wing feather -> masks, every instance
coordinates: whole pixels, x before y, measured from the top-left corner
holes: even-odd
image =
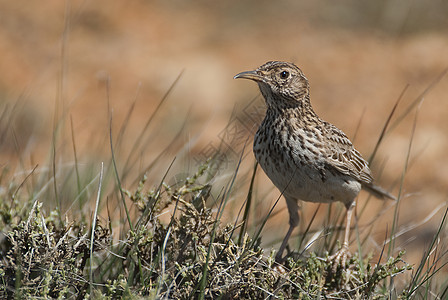
[[[327,122],[323,123],[326,133],[324,136],[329,140],[325,144],[327,147],[327,162],[337,170],[342,173],[353,177],[364,183],[371,183],[373,180],[367,161],[365,161],[361,155],[353,146],[351,142],[343,132],[333,125]]]

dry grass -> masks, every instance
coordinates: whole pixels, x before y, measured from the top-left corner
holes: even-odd
[[[316,297],[325,294],[340,298],[381,295],[409,298],[443,299],[446,295],[446,256],[444,211],[448,173],[447,146],[447,81],[445,76],[423,98],[419,96],[448,66],[446,24],[446,6],[417,1],[404,5],[382,0],[363,7],[352,1],[336,6],[324,0],[312,4],[296,3],[273,4],[267,1],[212,5],[187,5],[137,1],[131,5],[50,1],[46,4],[3,2],[0,31],[1,75],[0,82],[0,188],[2,291],[8,295],[25,295],[82,297],[96,292],[95,296],[159,297],[178,295],[217,297],[216,289],[224,287],[229,297],[243,291],[260,295]],[[283,200],[268,214],[279,194],[260,171],[253,179],[253,158],[248,145],[239,163],[245,143],[249,145],[259,114],[255,90],[235,83],[231,78],[238,72],[272,59],[291,60],[301,66],[311,83],[313,104],[320,115],[345,130],[363,154],[376,153],[372,168],[381,185],[401,195],[398,203],[371,201],[362,194],[358,202],[357,222],[352,239],[358,241],[350,272],[329,280],[326,276],[325,252],[336,248],[343,211],[339,206],[304,204],[300,232],[291,241],[290,259],[282,272],[273,268],[272,255],[266,253],[278,243],[286,226]],[[217,153],[213,164],[182,192],[178,191],[207,159]],[[376,143],[393,104],[407,85],[381,144]],[[176,260],[162,264],[161,253]],[[202,224],[200,234],[191,234],[192,227]],[[148,179],[145,185],[138,183],[145,175]],[[415,267],[406,273],[407,263]],[[206,203],[193,202],[196,196]]]

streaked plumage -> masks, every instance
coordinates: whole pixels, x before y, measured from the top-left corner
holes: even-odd
[[[350,220],[355,199],[363,187],[378,197],[395,199],[391,195],[382,189],[372,184],[373,179],[368,164],[343,132],[333,125],[319,118],[312,108],[310,102],[309,84],[307,79],[299,68],[291,63],[272,61],[261,66],[255,70],[239,73],[234,77],[249,79],[257,82],[267,106],[266,115],[255,136],[253,149],[256,158],[262,168],[274,184],[283,194],[286,200],[290,216],[290,227],[277,254],[277,259],[281,260],[282,255],[292,231],[298,224],[298,200],[328,203],[338,201],[344,203],[348,210],[346,234],[343,246],[337,258],[344,264],[348,251],[348,239]]]

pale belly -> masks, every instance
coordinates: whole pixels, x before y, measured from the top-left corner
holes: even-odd
[[[355,179],[347,175],[342,174],[335,171],[330,171],[324,168],[323,163],[304,161],[300,163],[294,162],[291,158],[286,159],[282,152],[271,148],[270,150],[254,147],[254,154],[259,164],[266,174],[285,197],[293,199],[311,202],[328,203],[337,201],[347,204],[351,204],[361,190],[361,184]]]

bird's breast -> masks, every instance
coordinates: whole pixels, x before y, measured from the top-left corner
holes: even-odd
[[[261,167],[276,187],[286,195],[298,199],[314,202],[327,202],[352,200],[360,190],[360,185],[349,177],[336,175],[328,170],[325,161],[325,150],[318,133],[299,126],[290,126],[285,122],[274,120],[265,119],[259,128],[255,136],[253,148],[255,157]]]

